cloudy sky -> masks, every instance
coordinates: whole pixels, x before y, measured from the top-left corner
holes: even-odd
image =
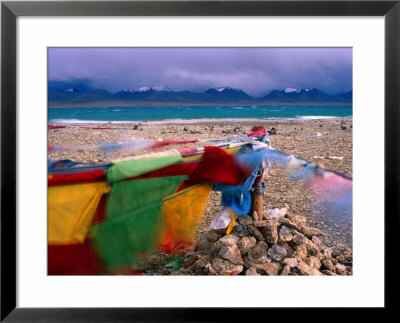
[[[299,88],[314,87],[330,94],[344,93],[352,89],[352,48],[347,48],[48,48],[48,66],[49,84],[61,84],[67,82],[78,85],[100,88],[113,92],[123,89],[134,89],[144,86],[166,85],[174,91],[188,90],[198,92],[203,91],[211,87],[231,87],[240,88],[252,96],[260,97],[275,89],[281,89],[287,87]]]

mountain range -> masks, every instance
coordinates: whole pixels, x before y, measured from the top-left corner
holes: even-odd
[[[352,91],[337,95],[329,95],[315,88],[295,89],[297,88],[286,88],[279,90],[274,90],[264,97],[256,98],[249,95],[240,89],[227,87],[222,87],[210,88],[203,92],[180,91],[176,92],[165,86],[155,86],[151,87],[142,87],[134,90],[130,89],[124,89],[113,93],[103,89],[71,87],[63,88],[49,88],[48,95],[48,103],[49,107],[80,107],[123,106],[184,105],[231,105],[235,104],[264,105],[281,105],[285,104],[298,105],[331,105],[335,104],[348,105],[352,103]]]

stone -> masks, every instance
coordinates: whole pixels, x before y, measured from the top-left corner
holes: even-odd
[[[276,244],[278,241],[279,236],[278,235],[278,227],[275,221],[267,221],[267,225],[264,227],[263,228],[263,232],[265,239],[265,240],[267,243]]]
[[[302,231],[300,226],[299,226],[287,218],[280,218],[278,221],[279,224],[281,224],[285,225],[290,228],[300,232]]]
[[[280,261],[287,255],[287,252],[285,248],[280,246],[276,244],[275,244],[270,248],[268,250],[268,254],[273,260]]]
[[[284,266],[280,274],[282,276],[287,276],[290,272],[290,267],[288,266]]]
[[[208,240],[205,236],[201,236],[196,246],[195,250],[200,253],[203,254],[208,254],[212,253],[213,244],[210,242]]]
[[[306,237],[311,239],[313,235],[317,236],[321,236],[325,234],[320,230],[316,228],[313,228],[304,226],[304,227],[301,228],[300,232],[302,232]]]
[[[286,257],[292,258],[295,251],[293,249],[288,243],[280,243],[280,246],[284,247],[286,249],[287,253]]]
[[[199,259],[199,255],[197,254],[193,254],[191,255],[187,258],[184,259],[182,263],[182,266],[185,268],[187,268],[191,266]]]
[[[346,275],[346,267],[343,265],[339,263],[335,265],[336,271],[337,274],[342,275]]]
[[[339,263],[343,263],[346,262],[346,258],[342,255],[340,255],[336,257],[336,259]]]
[[[241,265],[236,265],[227,260],[219,258],[215,258],[212,263],[211,265],[214,270],[219,274],[221,275],[234,274],[238,274],[242,272],[243,270],[243,266]]]
[[[324,269],[326,270],[321,270],[322,273],[329,276],[337,276],[337,275],[336,273],[329,270]]]
[[[279,242],[288,242],[292,240],[293,238],[293,236],[291,230],[287,227],[283,225],[280,230],[279,233]]]
[[[241,255],[243,255],[247,254],[249,250],[255,246],[257,242],[256,243],[256,238],[252,237],[243,237],[238,243],[237,245],[240,251]]]
[[[238,216],[237,220],[239,224],[244,225],[252,225],[253,223],[253,219],[249,216]]]
[[[282,262],[286,265],[290,267],[291,268],[297,267],[298,265],[298,260],[295,258],[284,258]]]
[[[301,261],[305,258],[306,258],[308,254],[307,250],[307,246],[304,244],[300,244],[302,245],[297,246],[297,248],[293,256],[295,258],[299,261]]]
[[[321,265],[321,262],[317,257],[311,256],[304,259],[303,260],[306,264],[313,268],[318,269],[320,269]]]
[[[288,212],[287,217],[288,219],[301,228],[302,227],[306,226],[307,220],[306,222],[306,217],[298,215],[290,214]]]
[[[251,267],[252,268],[247,269],[245,274],[251,276],[260,276],[260,274],[258,274],[255,268]]]
[[[300,245],[305,243],[305,241],[306,237],[303,235],[299,233],[298,233],[294,235],[292,240],[295,245]]]
[[[221,257],[232,262],[233,263],[238,265],[242,265],[244,264],[239,248],[235,244],[233,245],[224,246],[220,249],[219,256]]]
[[[229,234],[231,235],[225,235],[225,236],[221,238],[212,245],[211,252],[214,256],[217,256],[219,252],[223,246],[227,246],[237,244],[240,240],[241,239],[237,236],[233,234]]]
[[[221,238],[221,236],[213,230],[209,230],[211,231],[208,231],[205,235],[208,241],[212,243],[216,242],[217,241]]]
[[[268,275],[278,275],[281,269],[282,269],[282,265],[279,263],[274,262],[261,264],[254,263],[250,261],[246,256],[244,259],[245,265],[249,268],[254,268],[262,273],[264,273]]]
[[[276,220],[284,217],[287,212],[287,208],[283,208],[279,209],[280,208],[277,208],[273,209],[268,209],[264,212],[267,220],[275,219]]]
[[[265,242],[261,241],[259,241],[255,246],[255,247],[248,252],[248,257],[252,262],[259,263],[264,263],[268,262],[268,246]]]
[[[248,231],[252,236],[256,237],[257,240],[261,241],[265,241],[265,239],[262,233],[253,225],[248,225],[250,226],[247,226]]]
[[[322,249],[321,253],[324,259],[327,260],[331,259],[332,257],[332,250],[333,249],[329,248],[326,247]]]
[[[346,261],[351,263],[353,261],[352,252],[350,251],[346,251],[343,253],[343,257],[344,256]]]
[[[316,236],[312,236],[312,237],[311,241],[317,246],[320,248],[323,248],[324,246],[323,242]]]
[[[318,275],[320,276],[323,274],[318,270],[316,269],[311,267],[308,265],[303,261],[302,262],[301,261],[297,267],[300,271],[303,274],[309,276],[314,276]]]
[[[246,225],[238,224],[236,224],[233,229],[232,232],[239,237],[249,236],[249,232],[248,229]]]
[[[334,264],[330,261],[332,260],[322,260],[321,265],[322,263],[322,267],[327,269],[328,270],[332,272],[336,272],[336,268]]]
[[[193,266],[193,270],[196,275],[203,275],[207,274],[206,266],[210,263],[206,260],[207,259],[201,258],[195,262]]]

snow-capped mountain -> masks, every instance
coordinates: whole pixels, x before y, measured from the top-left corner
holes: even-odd
[[[139,88],[134,91],[138,92],[142,92],[153,91],[161,92],[163,91],[168,92],[172,92],[172,90],[166,86],[164,85],[160,85],[158,86],[154,86],[150,87],[144,86]]]
[[[335,96],[329,95],[315,88],[307,88],[301,89],[288,87],[280,90],[275,90],[270,93],[261,99],[271,102],[285,102],[289,103],[310,102],[310,103],[317,102],[328,102],[326,103],[335,102],[345,102],[346,98],[339,96]]]

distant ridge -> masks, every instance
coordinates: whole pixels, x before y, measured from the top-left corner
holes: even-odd
[[[315,88],[307,88],[303,89],[291,88],[286,88],[279,90],[274,90],[267,95],[261,98],[255,98],[249,95],[239,88],[221,87],[210,88],[203,92],[180,91],[176,92],[164,85],[154,86],[145,86],[135,89],[124,89],[114,93],[101,89],[70,86],[63,84],[63,86],[58,88],[49,88],[48,95],[48,103],[49,107],[76,107],[80,106],[85,107],[90,106],[94,107],[99,106],[143,106],[166,105],[231,105],[235,104],[262,105],[280,105],[284,104],[303,105],[313,105],[317,104],[324,105],[340,104],[344,105],[348,105],[352,103],[352,91],[347,92],[339,95],[329,95]]]

